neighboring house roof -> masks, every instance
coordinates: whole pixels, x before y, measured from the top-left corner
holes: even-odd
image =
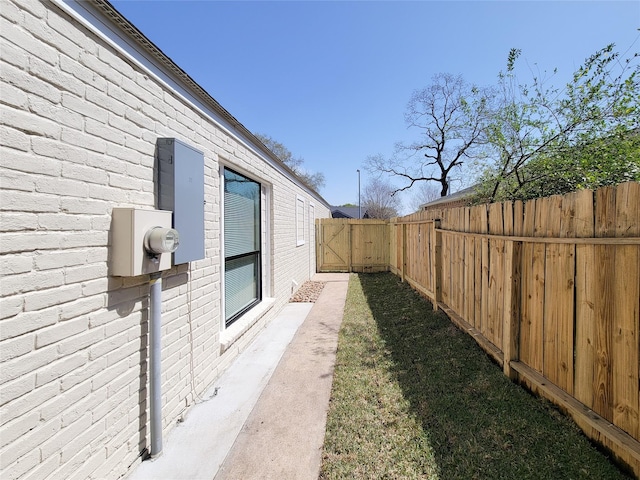
[[[359,207],[349,207],[335,206],[331,206],[331,210],[332,218],[350,218],[359,219]],[[362,209],[362,218],[370,218],[366,210]]]
[[[476,186],[472,186],[456,192],[420,206],[420,210],[427,210],[438,207],[445,207],[464,206],[468,204],[468,200],[476,193]]]

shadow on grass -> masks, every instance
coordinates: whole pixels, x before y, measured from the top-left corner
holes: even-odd
[[[390,359],[391,377],[397,379],[411,414],[424,430],[432,447],[440,479],[614,479],[629,478],[622,473],[586,439],[574,424],[547,402],[537,398],[506,378],[499,367],[491,361],[470,337],[453,326],[444,314],[432,311],[431,304],[392,274],[358,274],[368,305]]]

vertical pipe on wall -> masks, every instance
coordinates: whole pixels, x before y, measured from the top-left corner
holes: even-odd
[[[162,424],[161,401],[161,310],[162,280],[160,271],[150,275],[150,319],[149,338],[150,350],[149,354],[150,386],[150,436],[151,440],[150,451],[151,458],[159,456],[162,452]]]

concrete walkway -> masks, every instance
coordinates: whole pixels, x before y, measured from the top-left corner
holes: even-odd
[[[129,478],[135,480],[198,480],[301,479],[317,479],[321,463],[321,455],[336,352],[338,332],[342,320],[349,274],[316,274],[312,280],[328,282],[316,303],[289,303],[243,353],[238,356],[201,403],[193,408],[184,422],[174,429],[165,441],[162,455],[155,460],[142,462]]]

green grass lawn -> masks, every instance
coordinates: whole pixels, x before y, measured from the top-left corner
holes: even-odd
[[[629,479],[587,440],[569,418],[560,413],[549,403],[535,397],[506,378],[499,367],[490,360],[471,338],[453,326],[444,314],[432,311],[431,304],[394,276],[385,274],[351,275],[339,344],[323,454],[322,479],[557,479]]]

